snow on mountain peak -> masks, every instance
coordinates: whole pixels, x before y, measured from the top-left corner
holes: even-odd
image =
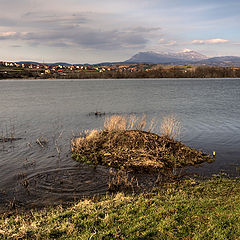
[[[192,52],[193,50],[185,48],[185,50],[184,48],[182,52],[185,53]]]

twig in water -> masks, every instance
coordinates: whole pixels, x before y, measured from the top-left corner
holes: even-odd
[[[37,139],[36,142],[38,144],[43,148],[47,145],[48,142],[47,139],[44,139],[41,137]]]
[[[61,146],[59,146],[58,141],[59,143],[59,139],[62,137],[63,131],[64,130],[62,130],[59,135],[55,140],[55,145],[58,155],[59,160],[60,158],[61,152],[62,150],[61,151]]]

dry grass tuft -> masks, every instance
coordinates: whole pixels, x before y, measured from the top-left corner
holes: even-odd
[[[170,139],[174,139],[178,136],[180,135],[181,129],[182,127],[180,122],[174,115],[170,115],[170,116],[163,117],[163,119],[160,128],[161,134],[166,137]]]
[[[104,129],[107,131],[122,131],[126,130],[127,126],[127,120],[126,116],[114,115],[110,117],[106,117],[104,124]]]
[[[147,130],[149,132],[154,132],[152,131],[156,128],[157,124],[156,118],[152,118],[152,119]]]
[[[137,120],[138,120],[136,116],[134,115],[130,115],[129,119],[128,120],[128,124],[127,128],[128,130],[133,129],[136,124]]]
[[[143,131],[145,129],[147,121],[146,120],[146,114],[143,114],[142,117],[137,119],[136,129],[139,130]]]
[[[130,115],[129,117],[120,115],[114,115],[105,119],[104,126],[104,130],[109,131],[121,131],[137,129],[138,130],[145,130],[147,123],[146,114],[144,114],[140,117],[136,117],[136,115]]]
[[[72,150],[73,151],[79,147],[82,146],[88,145],[89,142],[94,142],[94,140],[98,139],[100,135],[100,131],[96,129],[92,129],[94,130],[85,130],[84,133],[85,137],[81,137],[73,138],[71,142]]]
[[[95,129],[94,129],[89,132],[88,133],[86,136],[86,140],[91,140],[92,139],[100,137],[99,136],[99,130]]]

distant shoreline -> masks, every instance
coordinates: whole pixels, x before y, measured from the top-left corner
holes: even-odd
[[[240,77],[203,77],[197,77],[187,78],[175,77],[153,78],[148,78],[144,77],[142,78],[138,77],[140,78],[12,78],[0,79],[0,81],[12,81],[10,80],[16,81],[27,80],[31,81],[46,80],[113,80],[111,79],[120,80],[129,80],[146,79],[144,80],[150,79],[148,80],[155,79],[177,79],[182,80],[187,79],[185,80],[196,79],[230,79],[234,80],[235,79],[239,79],[240,81]]]
[[[228,67],[200,66],[192,66],[184,65],[186,66],[174,65],[159,65],[140,64],[136,65],[126,65],[108,66],[110,67],[102,66],[87,66],[80,68],[73,66],[69,67],[57,66],[46,66],[41,68],[37,68],[31,65],[22,67],[8,67],[4,66],[0,67],[0,79],[129,79],[158,78],[240,78],[240,68]]]

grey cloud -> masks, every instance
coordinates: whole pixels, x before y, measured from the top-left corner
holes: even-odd
[[[22,40],[27,42],[31,45],[44,45],[60,47],[75,46],[82,46],[86,48],[95,49],[100,48],[106,50],[110,50],[114,48],[128,48],[137,47],[142,48],[147,44],[150,32],[154,31],[156,29],[148,28],[136,28],[124,30],[111,30],[107,31],[90,28],[79,26],[77,26],[73,29],[68,27],[64,25],[58,25],[57,29],[49,31],[49,30],[44,31],[32,32],[15,32],[3,33],[0,36],[0,40],[5,40],[9,39],[16,40]]]
[[[25,12],[19,19],[9,16],[3,17],[3,15],[0,19],[0,27],[10,27],[16,29],[27,29],[28,32],[29,30],[30,29],[47,30],[62,29],[63,27],[68,28],[73,28],[89,23],[90,21],[88,18],[82,15],[59,15],[50,13],[34,12]]]
[[[83,47],[86,49],[100,49],[105,50],[139,48],[144,48],[155,33],[159,33],[160,28],[155,27],[137,26],[123,26],[119,27],[117,20],[111,24],[105,19],[109,19],[103,14],[99,15],[87,12],[73,12],[66,14],[44,11],[45,12],[40,11],[25,11],[18,20],[17,23],[13,17],[9,16],[0,21],[0,26],[7,25],[12,27],[8,29],[14,29],[13,34],[5,34],[0,32],[0,40],[12,40],[25,42],[30,46],[35,46],[39,45],[62,48],[67,47]],[[102,20],[98,23],[98,18]]]
[[[155,27],[148,27],[150,28],[146,27],[137,27],[130,30],[133,31],[140,33],[147,33],[160,30],[162,29],[158,27],[153,28]]]
[[[110,31],[100,31],[92,29],[93,30],[86,29],[82,29],[76,32],[68,31],[64,33],[57,32],[53,33],[52,32],[48,34],[42,33],[29,33],[22,38],[25,40],[41,42],[45,44],[53,46],[55,41],[61,42],[63,44],[57,44],[54,46],[64,47],[68,45],[77,46],[82,46],[86,48],[90,48],[95,49],[101,48],[107,50],[115,48],[127,48],[133,46],[143,46],[149,41],[145,37],[135,33],[114,30]]]
[[[58,24],[56,25],[63,24],[78,24],[87,23],[88,21],[88,19],[82,14],[61,15],[59,15],[51,13],[44,13],[44,14],[41,12],[28,12],[23,15],[23,22],[31,22],[34,24]]]
[[[48,46],[53,47],[64,48],[70,47],[74,46],[71,44],[59,42],[52,42],[54,43],[49,43]]]
[[[11,47],[15,48],[19,48],[23,46],[19,45],[11,45]]]
[[[2,18],[4,17],[0,18],[0,26],[7,27],[14,26],[18,25],[16,24],[18,23],[16,19],[6,18]]]

